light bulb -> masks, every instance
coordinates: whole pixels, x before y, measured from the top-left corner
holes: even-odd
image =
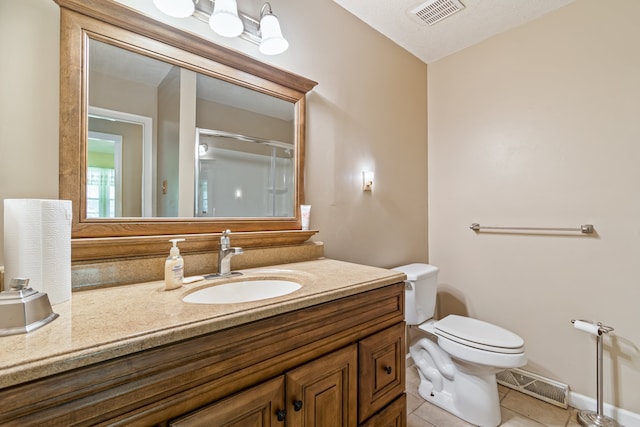
[[[289,45],[286,39],[283,37],[278,19],[275,15],[268,13],[263,16],[260,22],[260,29],[262,37],[259,49],[262,54],[269,55],[277,55],[287,50]]]
[[[236,0],[215,0],[214,10],[209,20],[209,24],[213,31],[222,36],[227,37],[237,37],[243,32],[244,28],[243,24],[238,15]]]

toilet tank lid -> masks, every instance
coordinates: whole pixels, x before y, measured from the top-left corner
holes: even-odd
[[[410,264],[393,268],[392,270],[399,271],[406,274],[409,281],[414,281],[424,277],[430,276],[438,273],[439,269],[438,267],[429,264],[421,263],[414,263]]]

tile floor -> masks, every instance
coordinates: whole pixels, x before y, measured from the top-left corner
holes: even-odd
[[[508,388],[499,385],[502,419],[501,426],[514,427],[539,427],[543,426],[564,427],[578,427],[580,423],[576,422],[576,410],[572,408],[566,410]],[[406,375],[407,390],[407,410],[408,414],[407,427],[472,427],[472,425],[425,401],[418,395],[417,390],[419,382],[418,373],[410,358],[408,359]]]

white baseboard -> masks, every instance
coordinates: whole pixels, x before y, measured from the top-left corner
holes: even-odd
[[[605,402],[603,405],[603,409],[604,415],[617,421],[621,425],[627,427],[640,427],[640,415],[627,410],[615,407]],[[573,407],[579,410],[587,410],[595,412],[597,411],[597,403],[596,399],[575,392],[569,391],[569,406]]]

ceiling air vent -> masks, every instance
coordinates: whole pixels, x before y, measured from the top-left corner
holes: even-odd
[[[465,7],[459,0],[430,0],[422,4],[411,10],[411,14],[414,14],[429,25],[432,25],[452,15],[461,10]]]

